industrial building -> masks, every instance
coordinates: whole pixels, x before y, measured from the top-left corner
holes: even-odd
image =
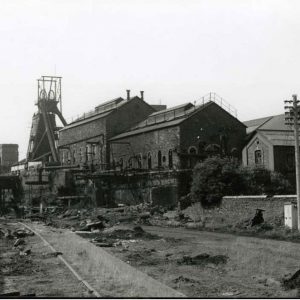
[[[228,109],[229,107],[221,98],[214,94],[203,98],[199,105],[188,103],[151,114],[144,120],[126,132],[115,136],[110,139],[111,149],[111,159],[117,170],[132,174],[136,179],[136,186],[127,187],[125,183],[117,187],[113,197],[121,201],[133,202],[135,198],[147,199],[153,203],[163,199],[167,203],[176,203],[179,197],[189,193],[191,172],[196,163],[203,160],[211,155],[230,156],[241,160],[243,144],[246,134],[246,126],[237,119],[233,110]],[[133,194],[132,189],[139,191],[140,195]]]
[[[291,183],[295,184],[295,152],[294,144],[295,142],[293,128],[290,126],[285,124],[285,114],[250,120],[243,123],[247,126],[247,142],[243,150],[243,166],[262,166],[272,171],[276,171],[284,175]]]
[[[141,122],[156,110],[143,100],[143,91],[141,97],[135,96],[130,98],[130,92],[128,89],[126,100],[121,97],[103,103],[96,107],[93,111],[86,113],[59,131],[59,138],[58,147],[60,155],[60,161],[63,166],[74,165],[82,166],[96,170],[98,169],[103,170],[111,168],[110,161],[110,148],[109,139],[127,130],[136,123]]]
[[[0,165],[1,169],[5,169],[9,170],[9,168],[13,165],[18,162],[19,153],[18,152],[18,144],[0,144]]]

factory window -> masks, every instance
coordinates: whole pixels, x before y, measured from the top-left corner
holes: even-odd
[[[123,158],[120,158],[119,163],[121,171],[123,168]]]
[[[82,162],[82,149],[80,146],[79,151],[79,161]]]
[[[169,168],[173,168],[173,154],[172,150],[169,150],[168,154],[169,164]]]
[[[148,169],[152,169],[152,161],[151,154],[149,151],[148,156]]]
[[[77,151],[73,150],[73,158],[72,156],[73,163],[76,163],[76,152]]]
[[[97,147],[94,143],[92,146],[92,152],[91,150],[92,154],[91,152],[92,160],[92,162],[95,158],[96,154],[96,147]]]
[[[142,156],[143,155],[139,154],[137,160],[138,164],[138,168],[141,169],[142,167]]]
[[[88,162],[89,160],[89,147],[90,146],[86,145],[85,154],[85,162]]]
[[[158,152],[158,167],[161,168],[162,164],[162,154],[160,150]]]
[[[255,150],[254,154],[255,158],[255,164],[259,165],[262,164],[262,151],[260,150]]]
[[[132,160],[130,157],[128,160],[128,168],[131,169],[132,167]]]
[[[67,163],[70,164],[71,162],[71,153],[69,149],[67,152]]]

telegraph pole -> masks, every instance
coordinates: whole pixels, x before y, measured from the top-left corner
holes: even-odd
[[[297,95],[292,95],[293,100],[286,100],[283,102],[288,103],[293,105],[289,105],[285,106],[286,111],[285,114],[285,124],[294,126],[295,151],[295,157],[296,179],[296,183],[297,203],[297,211],[298,227],[298,231],[300,231],[300,167],[299,146],[299,126],[300,114],[299,116],[300,109],[298,105],[300,101],[298,100],[297,99]]]

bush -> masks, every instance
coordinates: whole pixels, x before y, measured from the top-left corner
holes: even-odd
[[[233,161],[227,158],[212,157],[207,159],[203,162],[196,165],[194,169],[193,176],[191,191],[192,197],[195,202],[200,202],[203,207],[209,207],[214,206],[220,204],[222,197],[226,194],[237,194],[241,191],[243,187],[243,183],[240,175],[238,171],[238,166],[236,160]]]
[[[191,191],[192,201],[201,203],[203,207],[210,207],[219,205],[224,195],[258,195],[265,194],[269,195],[280,194],[288,194],[292,192],[292,187],[288,180],[287,181],[281,173],[273,172],[261,166],[249,167],[240,167],[237,160],[233,159],[216,157],[210,157],[195,166],[193,173]]]
[[[239,170],[240,176],[242,177],[244,184],[244,188],[243,194],[250,195],[254,195],[269,194],[271,185],[271,172],[263,167],[257,166],[253,166],[255,167],[241,167]]]
[[[275,172],[273,172],[261,166],[256,166],[252,167],[240,167],[239,170],[240,175],[244,183],[243,184],[244,189],[243,194],[250,195],[258,195],[265,194],[269,195],[280,194],[288,194],[292,193],[292,187],[288,180],[284,178],[282,174]]]

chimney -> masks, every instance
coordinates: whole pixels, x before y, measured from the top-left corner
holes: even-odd
[[[126,90],[127,92],[127,100],[130,100],[130,90]]]
[[[144,101],[144,91],[140,91],[142,101],[143,99]]]

